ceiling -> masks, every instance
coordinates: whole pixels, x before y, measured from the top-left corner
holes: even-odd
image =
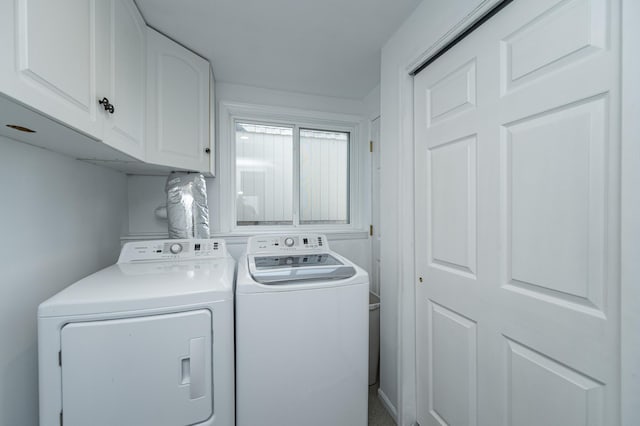
[[[209,60],[217,81],[274,89],[346,98],[362,99],[380,83],[380,49],[421,0],[149,0],[135,0],[148,24]]]

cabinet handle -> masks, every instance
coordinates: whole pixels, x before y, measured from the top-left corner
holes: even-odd
[[[112,114],[114,113],[114,106],[109,102],[108,98],[104,97],[102,98],[104,99],[97,101],[100,103],[99,104],[103,105],[105,111],[106,111]]]
[[[206,154],[210,154],[211,151],[210,148],[205,148],[205,152]]]

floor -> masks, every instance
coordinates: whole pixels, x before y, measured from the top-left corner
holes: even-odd
[[[385,409],[377,394],[378,385],[377,383],[369,387],[369,392],[368,401],[369,405],[368,426],[396,426],[395,422]]]

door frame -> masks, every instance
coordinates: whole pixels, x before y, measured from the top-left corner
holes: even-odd
[[[622,172],[621,181],[621,310],[621,417],[623,426],[630,426],[640,421],[640,405],[637,397],[640,393],[640,332],[640,267],[640,192],[637,188],[640,178],[640,81],[640,60],[633,42],[640,39],[640,29],[636,21],[640,14],[640,3],[635,0],[622,0],[622,58],[621,71],[622,75],[621,106],[621,166]]]
[[[369,166],[370,170],[370,206],[371,210],[370,215],[371,230],[370,234],[371,242],[371,273],[370,278],[374,278],[370,286],[370,290],[379,297],[380,295],[380,278],[379,269],[376,274],[376,260],[374,247],[380,225],[380,175],[376,175],[376,166],[379,166],[380,144],[380,114],[376,112],[369,117],[369,142],[371,147],[370,152],[370,162]],[[376,119],[378,128],[376,138],[374,138],[373,130]],[[378,246],[378,257],[380,248]],[[376,155],[379,160],[376,162]]]
[[[622,163],[621,168],[621,273],[620,278],[621,304],[620,308],[621,320],[621,412],[622,426],[634,426],[640,417],[640,406],[636,400],[640,390],[640,332],[640,265],[637,261],[640,257],[640,193],[634,185],[640,182],[640,137],[640,83],[636,76],[640,75],[640,59],[636,54],[632,41],[640,39],[640,28],[636,21],[640,13],[640,4],[635,0],[621,0],[622,22],[621,35],[622,55],[621,140]],[[429,58],[478,21],[503,0],[484,0],[462,20],[455,25],[433,44],[407,61],[405,66],[397,68],[397,78],[400,112],[400,124],[396,137],[400,150],[397,164],[398,176],[398,206],[400,211],[412,213],[397,218],[396,227],[398,234],[396,251],[399,317],[398,330],[398,400],[397,413],[399,426],[415,425],[417,417],[416,376],[416,318],[415,293],[416,271],[415,267],[414,182],[414,121],[413,98],[414,80],[410,74]]]

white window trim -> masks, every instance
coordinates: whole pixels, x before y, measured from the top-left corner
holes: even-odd
[[[220,204],[219,232],[223,234],[240,235],[251,235],[260,233],[305,232],[338,233],[362,233],[367,231],[369,217],[366,207],[366,194],[368,182],[366,175],[366,169],[367,121],[365,116],[343,114],[250,104],[222,101],[219,107],[219,154],[220,162],[218,170],[219,206]],[[235,122],[243,120],[304,128],[350,132],[349,157],[349,192],[350,224],[257,225],[237,226],[236,221],[236,186],[235,163]]]

